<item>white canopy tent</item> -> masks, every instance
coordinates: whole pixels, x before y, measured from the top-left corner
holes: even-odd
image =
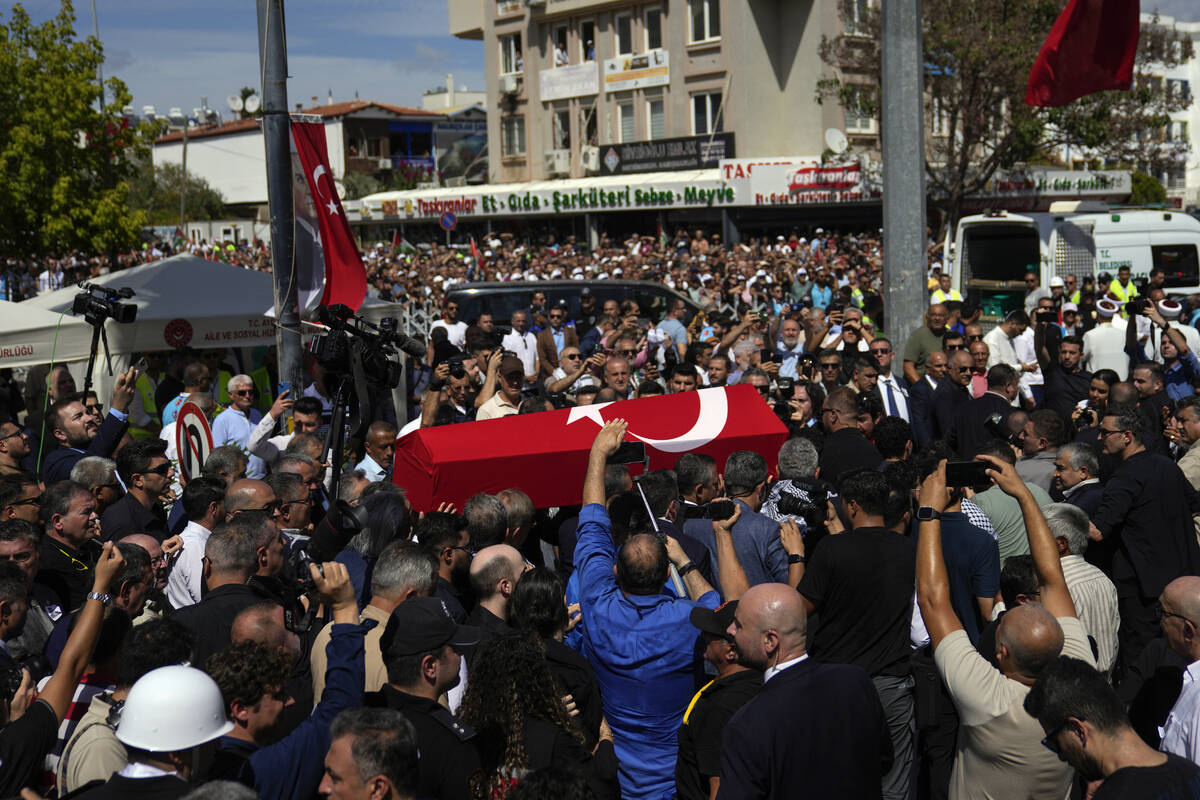
[[[138,307],[136,321],[127,325],[108,321],[105,326],[115,370],[128,363],[131,353],[171,349],[184,346],[200,349],[252,348],[275,344],[272,275],[184,254],[99,277],[93,283],[117,289],[128,287],[136,294],[129,301]],[[0,367],[23,367],[52,362],[71,364],[80,379],[89,352],[93,328],[82,318],[69,312],[79,288],[72,286],[18,303],[0,303]],[[403,313],[400,306],[369,297],[360,311],[370,321]],[[103,384],[103,350],[97,357],[97,381]]]

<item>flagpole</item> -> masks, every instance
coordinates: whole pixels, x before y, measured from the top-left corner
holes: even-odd
[[[261,77],[262,114],[271,230],[277,353],[279,382],[290,386],[292,399],[299,397],[305,388],[303,380],[297,282],[295,278],[294,245],[294,217],[287,89],[287,64],[283,0],[257,0],[257,12]]]

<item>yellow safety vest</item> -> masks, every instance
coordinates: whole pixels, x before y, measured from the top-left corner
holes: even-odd
[[[1077,290],[1069,296],[1068,301],[1077,305],[1079,304],[1081,297],[1081,290]]]
[[[939,288],[931,294],[931,304],[942,303],[949,301],[962,301],[962,296],[957,290],[951,289],[948,294],[944,292]]]
[[[1122,306],[1132,298],[1138,296],[1137,286],[1131,282],[1127,287],[1122,287],[1118,280],[1114,278],[1110,283],[1108,293],[1114,296]],[[1122,307],[1121,316],[1126,319],[1128,315]]]
[[[270,374],[266,366],[264,365],[250,372],[249,374],[253,381],[257,392],[257,408],[265,413],[273,405],[274,395]]]
[[[157,422],[160,416],[155,402],[155,387],[151,379],[145,374],[140,374],[135,384],[135,390],[141,398],[144,412],[150,417],[152,421]],[[136,427],[131,425],[129,429],[130,436],[135,439],[150,438],[156,435],[157,428],[153,429]]]

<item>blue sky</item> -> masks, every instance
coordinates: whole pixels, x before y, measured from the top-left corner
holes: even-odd
[[[289,102],[309,105],[314,95],[324,104],[331,89],[336,102],[353,99],[356,90],[361,98],[419,107],[422,91],[444,84],[446,72],[452,72],[458,85],[481,91],[484,85],[483,43],[459,40],[449,35],[446,0],[288,0]],[[207,95],[210,107],[226,112],[225,97],[245,86],[259,87],[255,0],[95,0],[106,57],[105,76],[116,74],[131,88],[134,106],[153,105],[162,113],[172,106],[189,109],[200,104],[200,97]],[[1142,0],[1142,9],[1185,19],[1200,19],[1200,4],[1193,0]],[[57,13],[60,0],[26,0],[24,5],[36,21]],[[90,0],[76,0],[77,29],[83,36],[93,31]]]
[[[423,91],[445,84],[445,74],[452,71],[456,85],[482,90],[484,82],[482,42],[458,40],[448,34],[447,4],[442,0],[290,0],[285,4],[289,55],[289,103],[309,105],[314,94],[324,105],[331,89],[336,102],[360,98],[419,107]],[[106,55],[105,78],[114,73],[130,87],[135,107],[152,104],[163,114],[171,105],[188,109],[200,105],[201,96],[208,96],[209,106],[227,113],[225,98],[245,86],[260,88],[255,0],[204,0],[200,3],[172,0],[95,0]],[[23,4],[35,20],[46,19],[58,11],[59,0],[26,0]],[[90,0],[75,0],[78,33],[85,36],[93,31]]]

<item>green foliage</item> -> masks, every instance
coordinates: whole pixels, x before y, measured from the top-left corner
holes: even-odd
[[[154,166],[148,158],[139,163],[130,183],[130,207],[145,213],[149,224],[154,225],[178,224],[180,193],[183,171],[181,165],[171,163]],[[220,219],[224,214],[224,200],[220,192],[214,189],[203,179],[189,172],[186,184],[186,217],[190,220],[205,220]]]
[[[342,200],[353,200],[382,191],[387,188],[384,184],[371,174],[347,171],[342,182],[343,186]]]
[[[964,198],[981,190],[998,170],[1031,163],[1059,164],[1059,150],[1070,147],[1073,157],[1160,174],[1180,164],[1187,155],[1187,144],[1166,141],[1162,133],[1172,113],[1186,109],[1192,101],[1161,80],[1164,69],[1189,61],[1193,54],[1192,40],[1155,19],[1141,27],[1133,87],[1127,91],[1108,91],[1087,96],[1060,108],[1033,108],[1023,103],[1029,73],[1041,45],[1067,0],[928,0],[924,5],[925,119],[925,160],[930,203],[946,212],[950,222],[958,218]],[[880,20],[877,8],[857,15],[863,4],[850,0],[839,1],[839,14],[847,34],[822,38],[819,55],[831,71],[816,81],[817,96],[848,108],[852,103],[859,112],[876,113],[880,79]]]
[[[1166,189],[1160,181],[1152,176],[1142,172],[1133,172],[1132,177],[1132,189],[1129,203],[1136,205],[1151,205],[1164,204],[1167,199]]]
[[[103,60],[101,44],[92,37],[79,41],[74,30],[75,18],[70,0],[63,0],[59,14],[38,26],[20,4],[13,6],[7,20],[0,19],[0,118],[0,251],[28,257],[74,249],[102,253],[134,246],[147,216],[129,206],[130,191],[127,182],[135,160],[147,154],[153,126],[128,124],[119,111],[133,99],[123,82],[113,77],[106,81],[104,111],[98,111],[100,92],[96,74]]]

